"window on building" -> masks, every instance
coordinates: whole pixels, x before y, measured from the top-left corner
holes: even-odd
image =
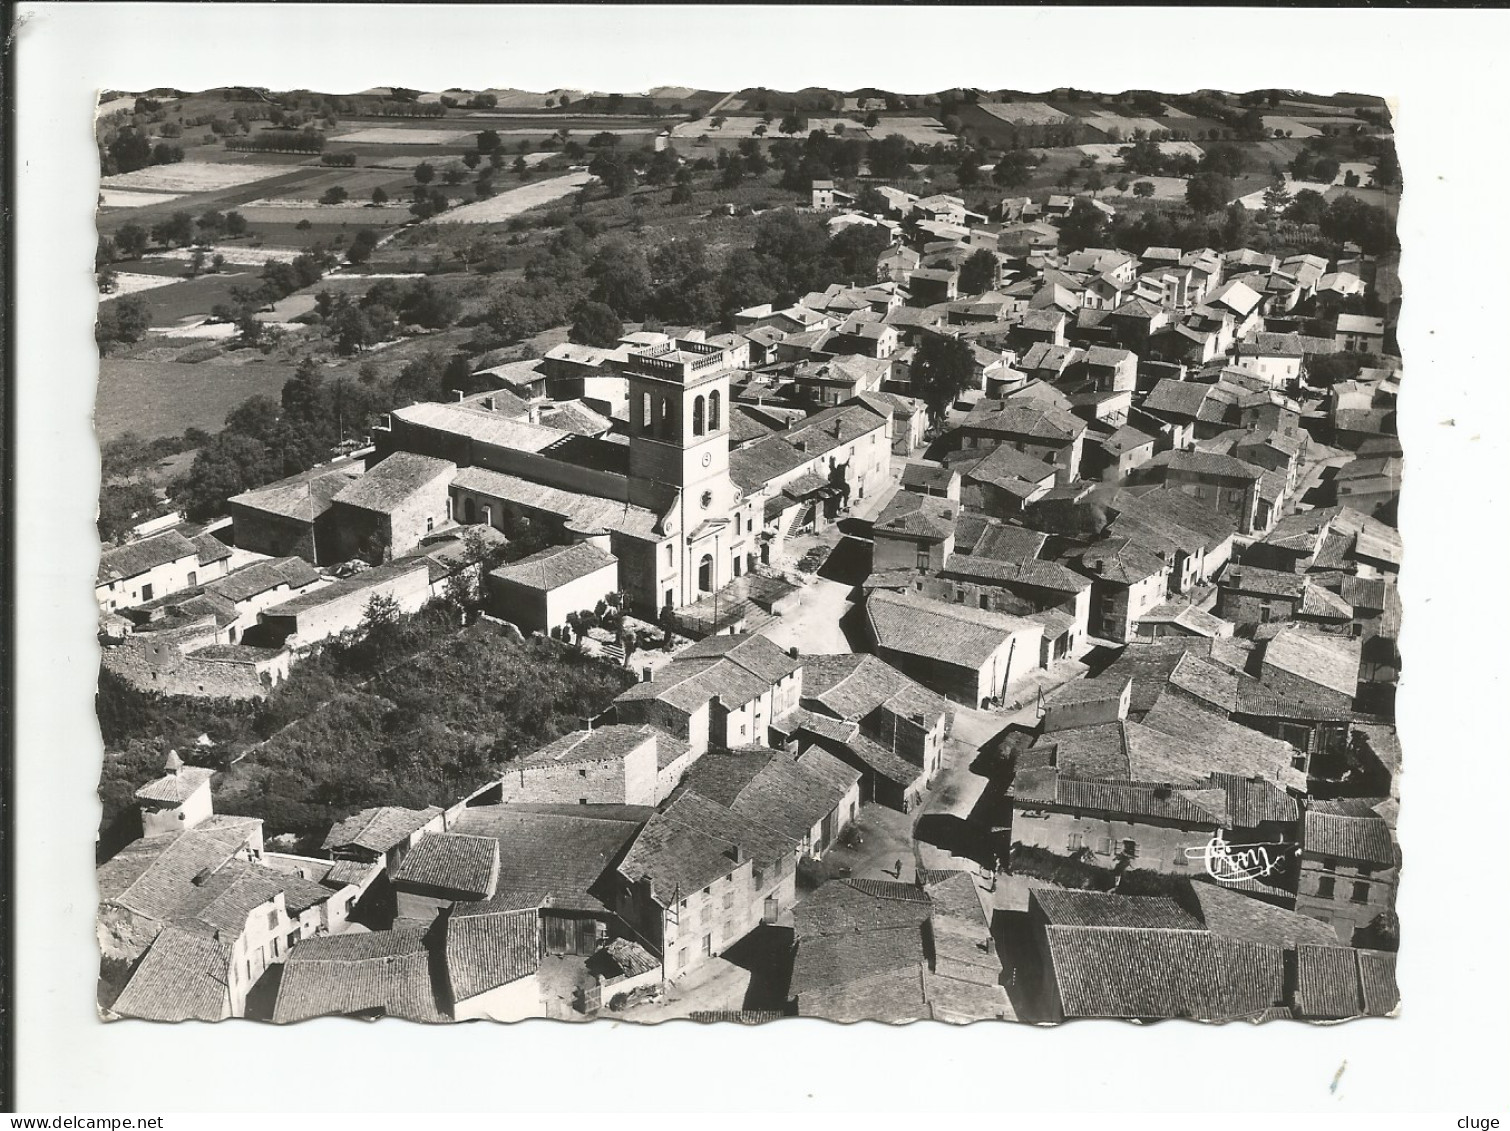
[[[1317,889],[1317,896],[1322,899],[1330,899],[1334,898],[1335,880],[1332,876],[1324,876],[1319,879]]]
[[[695,398],[693,406],[693,435],[700,436],[706,432],[706,405],[705,398],[700,395]]]
[[[721,425],[721,393],[716,389],[709,394],[708,409],[708,427],[710,431],[717,431]]]
[[[197,571],[189,571],[187,578],[187,584],[190,588],[197,584]]]
[[[1098,849],[1099,854],[1109,856],[1113,853],[1113,843],[1111,837],[1103,837],[1100,841]]]
[[[678,969],[684,968],[687,963],[689,952],[687,948],[681,948],[678,952],[678,956],[677,963]]]
[[[354,910],[357,900],[355,896],[349,897],[346,903],[346,911],[349,915]]]
[[[1337,867],[1337,860],[1333,857],[1327,856],[1322,858],[1322,867],[1328,871],[1335,871]]]
[[[579,805],[584,805],[588,804],[588,799],[584,797],[579,799]]]
[[[916,560],[916,568],[921,571],[926,572],[930,565],[930,555],[926,548],[921,548],[917,551]]]
[[[734,903],[734,894],[732,890],[724,892],[723,899],[723,908],[727,910],[732,908]]]
[[[641,422],[642,430],[647,431],[651,430],[653,423],[652,406],[650,393],[642,393],[641,412]]]
[[[1370,885],[1365,882],[1356,882],[1352,884],[1351,901],[1355,903],[1367,903],[1369,898]]]
[[[1122,842],[1122,854],[1129,858],[1135,858],[1138,854],[1138,847],[1136,841],[1131,839],[1124,839]]]
[[[275,936],[271,941],[271,947],[274,958],[279,957],[281,953],[280,944],[280,940]]]
[[[1079,832],[1073,832],[1068,835],[1066,849],[1072,853],[1080,851],[1083,846],[1083,835]]]
[[[711,933],[703,935],[702,944],[702,952],[704,956],[711,956]]]
[[[587,776],[587,771],[585,767],[583,768],[579,768],[578,773],[579,773],[579,777],[584,778]]]
[[[273,930],[277,928],[279,919],[278,912],[274,909],[268,913],[268,926],[269,930]]]
[[[288,934],[286,941],[286,945],[291,948],[299,941],[299,932],[295,931]]]
[[[142,586],[141,593],[141,600],[148,601],[153,598],[153,584],[147,583]]]

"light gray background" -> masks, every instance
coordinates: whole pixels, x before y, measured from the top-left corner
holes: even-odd
[[[22,1111],[400,1110],[986,1108],[1002,1115],[1038,1110],[1252,1110],[1505,1112],[1506,901],[1505,559],[1507,256],[1504,66],[1506,13],[1110,9],[414,8],[389,6],[24,4],[17,34],[19,233],[16,543],[18,566],[18,1065]],[[1003,1025],[881,1027],[795,1021],[755,1030],[534,1023],[427,1030],[398,1023],[317,1022],[287,1029],[233,1023],[211,1028],[94,1021],[93,859],[99,743],[90,703],[96,674],[93,521],[99,460],[89,425],[95,377],[92,209],[98,180],[91,117],[94,89],[201,88],[230,82],[343,93],[381,85],[639,90],[654,85],[885,88],[918,93],[958,86],[1164,90],[1282,88],[1380,93],[1394,97],[1405,182],[1402,436],[1409,466],[1402,515],[1406,617],[1400,723],[1407,767],[1401,823],[1402,1018],[1329,1027],[1072,1024],[1050,1032]],[[1335,1095],[1327,1089],[1344,1059],[1348,1066]]]

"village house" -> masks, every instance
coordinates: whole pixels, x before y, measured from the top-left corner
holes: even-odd
[[[817,210],[828,210],[838,206],[845,206],[854,204],[854,195],[838,190],[832,180],[813,180],[812,185],[812,209]]]
[[[141,540],[102,550],[97,572],[96,599],[103,614],[134,607],[197,585],[201,568],[200,551],[196,544],[176,531],[171,530]]]
[[[387,876],[392,877],[413,845],[426,834],[444,830],[445,816],[443,809],[432,806],[421,810],[388,806],[365,809],[331,827],[321,847],[332,859],[368,865],[381,864]]]
[[[954,523],[960,507],[956,501],[904,490],[897,492],[873,523],[872,532],[873,553],[872,569],[876,571],[895,569],[916,569],[925,573],[940,571],[954,550]]]
[[[1134,634],[1132,626],[1167,597],[1172,570],[1172,565],[1127,537],[1104,539],[1086,548],[1076,560],[1080,568],[1091,577],[1090,634],[1104,640],[1125,644]]]
[[[303,649],[336,635],[359,628],[374,597],[391,600],[400,612],[414,613],[431,599],[429,565],[423,560],[412,559],[371,568],[324,586],[315,588],[264,609],[259,613],[257,626],[243,634],[243,642],[263,647]]]
[[[1284,477],[1278,475],[1266,493],[1264,486],[1265,470],[1234,457],[1211,452],[1174,450],[1156,455],[1144,470],[1149,477],[1183,493],[1236,524],[1238,533],[1245,535],[1262,534],[1278,520],[1283,500]]]
[[[968,610],[913,594],[876,590],[867,595],[864,620],[873,647],[881,658],[948,699],[974,707],[1005,699],[1012,682],[1039,666],[1044,625],[1024,618],[977,609]]]
[[[1086,430],[1085,422],[1050,406],[1030,407],[1009,401],[1003,402],[984,399],[974,406],[956,431],[960,447],[965,450],[988,451],[1000,445],[1008,445],[1017,451],[1053,466],[1058,484],[1065,485],[1078,478]]]
[[[406,452],[396,452],[378,461],[363,475],[342,488],[332,499],[332,518],[336,531],[336,554],[342,561],[362,557],[375,564],[410,553],[425,536],[451,523],[451,497],[448,489],[457,469],[453,462]]]
[[[1338,316],[1334,339],[1339,349],[1351,352],[1377,355],[1383,353],[1385,325],[1383,318],[1352,314],[1342,314]]]
[[[539,912],[533,908],[507,908],[494,901],[456,903],[443,923],[445,982],[450,1016],[457,1021],[480,1019],[510,1022],[541,1015],[541,991],[538,976],[541,957],[541,929]]]
[[[711,752],[690,765],[681,787],[728,808],[731,812],[768,825],[798,842],[802,857],[820,860],[859,813],[862,772],[815,745],[798,754],[756,746],[727,751]]]
[[[299,949],[285,965],[272,1016],[274,1023],[287,1024],[319,1017],[340,1016],[370,1019],[389,1017],[436,1024],[447,1020],[435,991],[435,973],[427,943],[427,927],[415,924],[400,924],[389,930],[340,935],[314,940]]]
[[[1400,863],[1399,849],[1385,819],[1369,811],[1359,812],[1347,803],[1314,803],[1307,808],[1303,827],[1301,869],[1295,909],[1332,925],[1343,942],[1361,946],[1377,928],[1375,920],[1392,913]]]
[[[667,797],[689,761],[690,747],[670,735],[647,725],[612,724],[570,733],[529,754],[510,762],[498,781],[475,794],[491,802],[598,805],[656,805]]]
[[[803,662],[781,651],[763,636],[739,634],[711,636],[684,649],[650,678],[630,688],[615,700],[614,712],[619,723],[656,726],[688,744],[696,756],[711,748],[726,749],[767,743],[769,728],[786,713],[796,708],[802,692]]]
[[[648,820],[611,876],[612,906],[637,937],[661,959],[664,979],[681,979],[706,965],[762,923],[774,923],[795,900],[798,841],[760,822],[742,816],[690,790]]]
[[[491,611],[517,625],[524,632],[549,634],[568,627],[567,617],[584,610],[592,610],[602,601],[619,591],[619,563],[616,557],[593,543],[607,541],[606,532],[592,541],[548,548],[488,572],[485,581],[486,598]]]
[[[428,833],[415,843],[390,878],[396,895],[398,919],[430,923],[457,902],[488,900],[495,894],[499,870],[498,843],[490,838],[445,831]]]
[[[275,557],[297,556],[317,566],[340,562],[336,516],[333,510],[335,497],[365,472],[362,464],[348,461],[325,465],[231,497],[227,504],[231,514],[234,546]]]

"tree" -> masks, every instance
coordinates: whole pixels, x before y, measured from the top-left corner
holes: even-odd
[[[155,508],[157,504],[156,495],[152,488],[141,482],[130,481],[119,484],[105,484],[100,491],[98,507],[97,528],[101,542],[113,543],[129,532],[145,513]]]
[[[114,244],[122,258],[128,260],[139,259],[144,254],[150,238],[147,230],[137,223],[128,222],[116,231],[114,238]]]
[[[1103,246],[1106,241],[1106,224],[1104,214],[1085,198],[1077,198],[1060,226],[1060,246],[1062,250],[1074,251],[1089,247]]]
[[[248,230],[248,224],[244,216],[236,211],[228,211],[224,218],[226,235],[233,238],[245,235]]]
[[[608,239],[601,243],[587,268],[587,276],[592,282],[591,299],[625,317],[637,318],[645,312],[649,303],[652,289],[650,271],[643,252],[639,247],[617,239]]]
[[[1221,242],[1225,251],[1245,247],[1251,242],[1253,231],[1252,220],[1246,208],[1235,200],[1226,209],[1220,231]]]
[[[428,185],[433,181],[435,174],[434,168],[427,162],[422,162],[414,168],[413,175],[415,182],[420,185]]]
[[[983,293],[995,285],[999,267],[998,258],[990,251],[983,248],[972,253],[961,265],[958,285],[961,293],[976,294]]]
[[[588,301],[578,306],[569,337],[574,343],[607,348],[616,345],[623,332],[623,324],[618,314],[603,303]]]
[[[174,213],[167,219],[152,227],[152,239],[162,247],[170,247],[189,244],[193,241],[195,232],[194,219],[191,213],[184,211]]]
[[[911,370],[913,392],[924,401],[932,418],[937,422],[954,401],[975,383],[973,354],[969,345],[960,339],[931,335],[924,337],[917,348]]]
[[[1029,156],[1021,151],[1009,151],[1004,153],[993,170],[992,181],[999,186],[1015,188],[1027,184],[1031,176],[1032,166]]]
[[[973,150],[967,149],[956,170],[956,174],[959,185],[966,188],[975,186],[979,181],[980,175],[978,164],[978,158]]]
[[[872,174],[879,177],[892,178],[902,176],[907,170],[911,147],[905,137],[897,134],[892,134],[881,139],[871,141],[866,148],[866,158]]]
[[[1135,197],[1146,199],[1152,197],[1156,191],[1156,186],[1151,182],[1144,180],[1133,183],[1132,190]]]
[[[194,521],[201,521],[222,514],[227,499],[276,478],[281,469],[271,461],[264,443],[228,429],[199,451],[189,474],[181,485],[180,498],[187,516]]]
[[[785,134],[790,135],[806,132],[808,127],[807,118],[794,109],[786,114],[782,119],[779,126],[780,131]]]
[[[1233,198],[1233,183],[1227,176],[1212,172],[1205,172],[1194,175],[1187,184],[1186,195],[1186,202],[1197,215],[1207,215],[1222,210]]]
[[[1327,209],[1324,197],[1314,190],[1303,189],[1290,201],[1284,213],[1285,219],[1298,224],[1319,225]]]
[[[588,172],[599,178],[611,196],[626,196],[633,188],[635,183],[635,175],[633,167],[627,157],[618,153],[614,148],[609,147],[600,150],[589,166]]]
[[[337,205],[346,201],[348,194],[346,189],[338,185],[331,187],[324,192],[320,198],[320,203],[326,205]]]
[[[875,128],[879,125],[880,119],[879,115],[875,110],[871,110],[865,116],[863,123],[867,129]]]

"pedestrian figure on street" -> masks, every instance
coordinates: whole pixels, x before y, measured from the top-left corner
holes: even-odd
[[[898,859],[895,865],[895,875],[899,880],[902,870],[902,861]]]

